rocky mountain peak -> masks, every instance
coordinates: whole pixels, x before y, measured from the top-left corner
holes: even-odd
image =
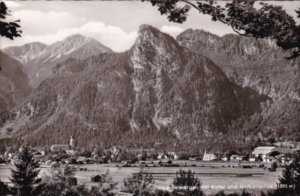
[[[156,28],[151,26],[152,25],[145,25],[145,24],[140,26],[138,33],[138,37],[134,46],[135,47],[142,47],[146,48],[150,50],[155,50],[160,53],[167,52],[174,49],[179,49],[180,47],[175,39],[174,40],[171,36],[160,31]]]
[[[149,25],[141,25],[138,32],[138,36],[135,43],[131,49],[133,67],[136,69],[141,69],[145,68],[152,69],[159,69],[164,67],[169,66],[168,70],[172,70],[176,69],[175,62],[177,58],[178,61],[178,55],[182,50],[175,39],[168,35],[159,31],[159,30]]]
[[[209,59],[195,52],[184,49],[170,36],[149,25],[141,25],[135,44],[130,50],[123,53],[108,53],[95,55],[89,50],[95,45],[91,44],[67,55],[64,61],[60,57],[55,74],[50,74],[49,64],[38,64],[36,73],[44,79],[27,100],[15,109],[16,117],[0,125],[0,132],[6,133],[5,127],[13,124],[13,134],[24,136],[35,141],[38,145],[44,141],[40,138],[47,138],[52,143],[61,143],[68,135],[74,135],[74,131],[83,131],[80,135],[91,144],[104,142],[104,146],[114,143],[126,145],[132,140],[134,144],[138,143],[135,136],[147,141],[151,147],[154,141],[161,142],[173,141],[180,142],[180,138],[193,141],[204,139],[214,133],[225,133],[230,122],[244,114],[247,115],[256,111],[260,106],[260,100],[255,93],[250,94],[253,99],[244,101],[241,90],[231,83],[221,69]],[[50,51],[45,58],[55,54],[63,54],[64,50],[58,52],[50,46],[46,49]],[[82,40],[81,35],[75,35],[66,39],[74,40]],[[46,72],[41,72],[40,65],[44,65]],[[81,146],[86,145],[85,141],[81,140]],[[248,112],[247,108],[256,109]],[[59,43],[68,45],[67,41]]]
[[[26,48],[34,49],[32,50],[37,49],[42,50],[46,48],[48,45],[44,43],[38,42],[34,42],[26,44],[23,46]]]
[[[183,47],[194,52],[199,53],[212,59],[226,74],[232,80],[243,87],[247,86],[253,88],[262,94],[266,94],[275,99],[280,99],[283,97],[293,97],[293,99],[299,99],[297,93],[299,86],[297,83],[299,76],[299,58],[294,61],[289,61],[283,58],[289,54],[276,46],[275,40],[267,39],[256,39],[233,34],[229,34],[219,37],[210,33],[199,30],[192,30],[190,29],[177,36],[178,43]]]
[[[39,55],[47,46],[46,44],[39,42],[31,42],[33,43],[29,43],[22,46],[14,46],[3,49],[3,52],[14,58],[20,62],[23,63],[27,63],[31,61]]]
[[[61,41],[58,41],[48,46],[44,44],[36,42],[28,44],[21,46],[12,47],[4,49],[3,48],[3,52],[16,59],[23,63],[26,72],[30,79],[30,83],[33,87],[37,87],[43,80],[51,75],[53,67],[57,65],[57,64],[70,58],[79,59],[83,59],[103,53],[108,53],[112,52],[112,50],[95,39],[91,38],[79,34],[75,34],[68,37]]]
[[[67,37],[63,40],[58,42],[59,44],[64,43],[64,45],[70,45],[75,48],[78,48],[83,46],[87,44],[97,44],[102,47],[105,47],[108,51],[112,51],[110,49],[100,43],[96,40],[92,38],[83,36],[84,35],[78,34],[74,34],[72,35]]]
[[[84,36],[80,34],[74,34],[72,35],[71,35],[66,38],[65,37],[65,41],[69,40],[73,41],[78,40],[90,40],[93,38],[89,38]]]
[[[79,59],[85,58],[89,56],[107,52],[111,52],[113,51],[109,48],[105,46],[96,40],[92,38],[89,38],[79,34],[75,34],[68,37],[61,41],[58,41],[52,44],[48,47],[40,54],[38,58],[34,59],[33,63],[56,63],[71,57],[75,57],[76,59],[76,55]],[[81,53],[77,54],[79,50],[80,52]]]

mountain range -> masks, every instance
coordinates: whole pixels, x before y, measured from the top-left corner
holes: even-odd
[[[51,75],[53,67],[58,63],[70,58],[83,59],[101,53],[112,52],[111,49],[92,38],[85,37],[79,34],[75,34],[68,37],[61,41],[56,42],[48,46],[48,45],[41,43],[37,42],[26,44],[22,46],[16,46],[10,47],[3,49],[3,52],[21,62],[24,66],[25,71],[30,79],[30,83],[34,88],[38,86],[43,80]]]
[[[153,27],[148,25],[141,25],[135,43],[127,52],[115,53],[95,40],[76,35],[48,46],[36,43],[24,45],[32,50],[26,50],[19,47],[5,49],[4,51],[23,62],[24,66],[36,68],[34,73],[41,73],[41,67],[47,66],[47,77],[43,77],[42,83],[34,78],[31,82],[35,88],[23,103],[17,105],[1,123],[0,137],[22,137],[35,146],[40,146],[66,142],[71,135],[75,136],[78,146],[101,145],[108,147],[112,145],[122,145],[130,147],[153,147],[192,151],[198,151],[203,148],[221,150],[226,148],[251,146],[261,141],[282,140],[299,135],[299,111],[299,67],[298,60],[288,61],[284,59],[285,53],[278,49],[272,41],[251,39],[232,35],[221,37],[199,30],[186,30],[175,39]]]
[[[277,47],[274,40],[262,39],[255,39],[231,34],[220,37],[202,30],[195,30],[189,29],[179,35],[177,39],[180,45],[192,51],[205,55],[214,61],[226,74],[229,79],[240,86],[252,88],[261,94],[268,95],[272,100],[262,105],[262,111],[248,118],[243,117],[233,123],[229,129],[233,131],[233,135],[238,135],[242,132],[253,135],[259,135],[261,140],[266,140],[270,141],[279,140],[300,140],[299,134],[300,130],[300,59],[288,60],[284,58],[290,54]]]
[[[278,47],[277,48],[275,41],[266,39],[256,39],[231,34],[221,37],[202,30],[195,30],[189,29],[177,36],[177,39],[180,45],[192,51],[197,52],[209,57],[211,59],[226,73],[226,75],[236,83],[242,86],[247,86],[255,89],[262,94],[266,94],[275,99],[283,99],[289,97],[293,99],[300,100],[300,62],[299,58],[294,60],[288,60],[283,57],[289,56],[289,54]]]

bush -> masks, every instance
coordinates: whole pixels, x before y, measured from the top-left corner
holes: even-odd
[[[172,196],[172,193],[168,191],[164,190],[156,190],[153,196],[155,195],[156,196]]]
[[[186,195],[191,195],[200,196],[204,195],[204,194],[201,189],[201,183],[199,179],[195,177],[195,172],[193,172],[190,170],[186,171],[182,170],[179,170],[179,172],[176,172],[176,176],[174,180],[173,184],[175,187],[174,191],[173,192],[176,196],[176,194],[181,195],[181,194]]]
[[[278,163],[274,162],[271,164],[271,168],[269,168],[270,173],[271,172],[275,172],[277,168],[277,164]]]
[[[92,182],[102,182],[102,177],[99,175],[94,175],[96,176],[92,176],[91,179]]]
[[[252,195],[248,192],[244,190],[243,190],[241,194],[235,193],[225,194],[224,191],[219,192],[214,196],[250,196]]]
[[[10,193],[8,185],[0,180],[0,195],[3,196],[8,195]]]
[[[149,195],[153,190],[153,188],[154,180],[152,175],[146,172],[141,170],[140,172],[132,174],[132,175],[124,180],[124,187],[123,191],[129,193],[131,193],[136,196],[139,195]]]

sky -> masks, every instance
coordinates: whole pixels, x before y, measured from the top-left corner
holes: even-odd
[[[195,29],[203,29],[220,36],[233,32],[231,28],[219,22],[212,22],[210,16],[200,14],[192,9],[189,13],[188,19],[185,23],[181,24],[172,23],[167,20],[166,16],[161,16],[156,7],[152,7],[149,2],[133,1],[5,1],[8,7],[11,11],[11,16],[7,18],[10,22],[16,19],[21,19],[21,28],[23,32],[21,38],[16,38],[12,41],[6,38],[0,38],[0,48],[22,45],[27,43],[36,42],[41,42],[46,44],[50,44],[62,40],[68,36],[77,33],[93,38],[117,52],[120,52],[129,49],[133,44],[136,38],[139,26],[143,24],[149,24],[175,37],[183,31],[190,28]],[[285,1],[283,2],[272,2],[283,6],[288,12],[295,15],[293,10],[299,6],[299,2],[295,1]]]

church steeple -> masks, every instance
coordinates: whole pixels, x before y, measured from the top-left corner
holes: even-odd
[[[73,150],[75,147],[75,141],[73,136],[71,136],[70,139],[70,146]]]

